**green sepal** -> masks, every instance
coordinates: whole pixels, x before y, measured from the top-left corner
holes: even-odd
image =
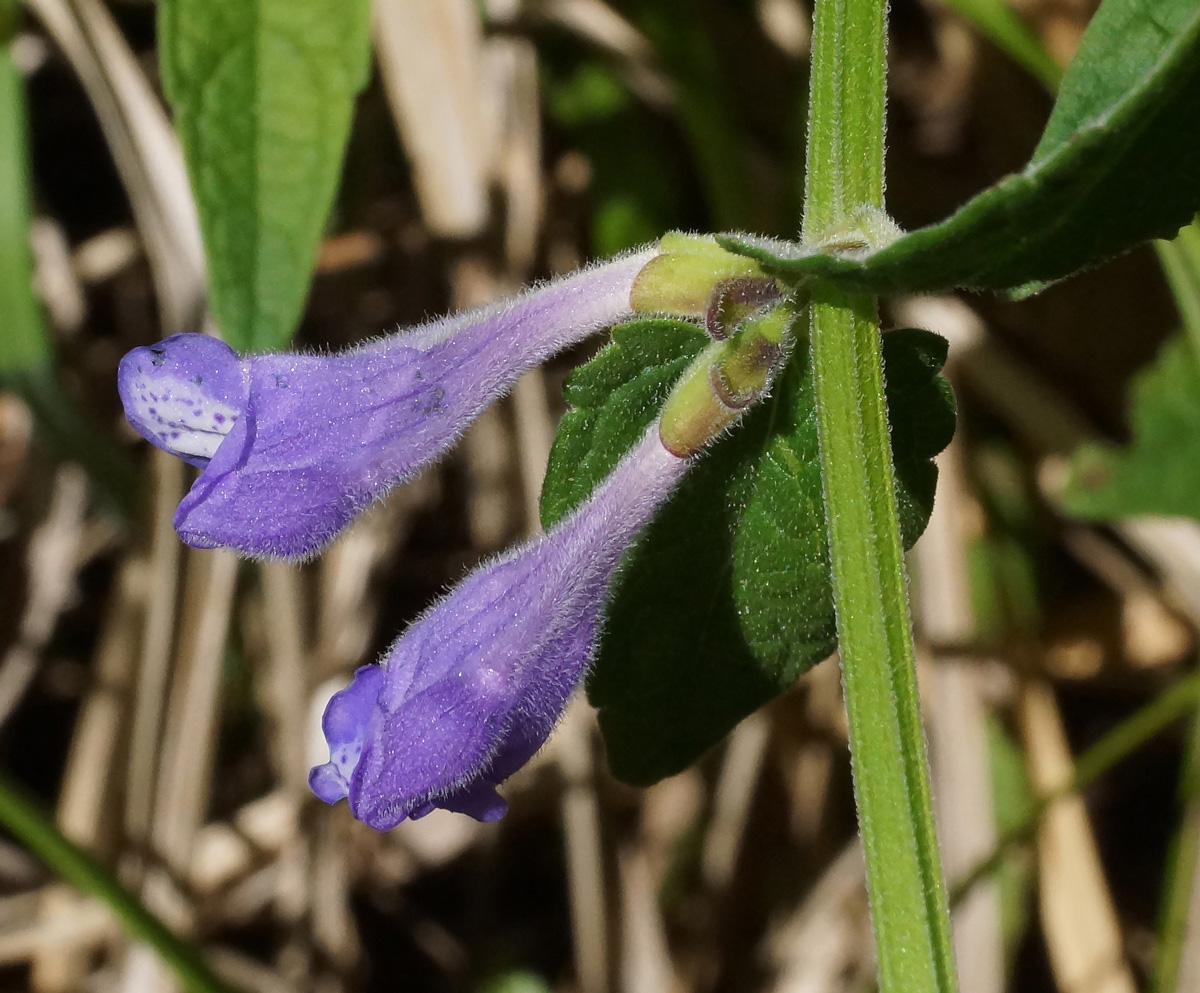
[[[632,310],[640,315],[669,314],[677,316],[703,318],[707,313],[714,290],[721,282],[738,277],[762,276],[764,272],[758,264],[742,255],[725,251],[712,237],[670,232],[659,240],[659,254],[644,267],[636,278],[631,293]]]

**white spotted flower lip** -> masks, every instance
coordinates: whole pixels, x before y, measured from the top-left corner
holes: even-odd
[[[124,357],[119,368],[118,383],[128,421],[148,441],[196,466],[206,466],[245,410],[250,380],[235,353],[219,340],[203,335],[176,335],[161,343],[133,350]]]

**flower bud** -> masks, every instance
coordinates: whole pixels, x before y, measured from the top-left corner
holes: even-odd
[[[720,247],[711,237],[670,233],[661,238],[659,244],[660,254],[646,265],[635,280],[631,296],[633,310],[640,314],[669,314],[684,317],[705,318],[708,313],[715,288],[720,284],[740,278],[766,279],[758,263],[749,258],[731,253]]]
[[[678,382],[664,406],[660,419],[662,442],[667,449],[680,457],[688,457],[702,450],[737,421],[747,408],[765,396],[791,343],[791,329],[797,314],[789,303],[763,309],[742,321],[730,338],[713,342],[702,351]]]

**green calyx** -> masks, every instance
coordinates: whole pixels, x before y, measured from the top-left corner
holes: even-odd
[[[689,457],[700,452],[738,420],[747,409],[764,397],[791,344],[791,330],[798,312],[794,304],[786,302],[766,307],[740,322],[728,339],[714,341],[703,350],[678,382],[664,406],[660,419],[660,437],[664,446],[678,457]]]
[[[637,276],[631,292],[632,309],[639,314],[668,314],[681,317],[706,318],[717,287],[722,284],[741,279],[773,282],[753,259],[726,251],[711,237],[669,232],[659,240],[659,254],[646,265]]]

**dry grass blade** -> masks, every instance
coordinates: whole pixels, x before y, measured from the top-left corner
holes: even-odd
[[[536,48],[526,39],[502,36],[488,39],[484,47],[484,125],[491,133],[491,157],[504,199],[504,251],[508,282],[516,286],[526,279],[534,260],[543,214],[542,157],[542,132]],[[511,399],[516,422],[517,451],[527,534],[540,530],[539,496],[554,433],[544,375],[540,368],[526,373],[515,386]],[[511,21],[517,12],[518,4],[505,0],[487,0],[486,9],[493,22]]]
[[[161,728],[170,668],[170,652],[174,634],[179,567],[182,547],[173,527],[173,514],[183,490],[184,465],[177,459],[155,448],[150,455],[150,475],[153,498],[151,542],[147,581],[148,593],[138,666],[138,679],[130,741],[126,781],[125,825],[127,834],[136,843],[147,842],[151,818],[154,786],[157,777]]]
[[[271,742],[278,774],[286,789],[302,795],[307,787],[308,764],[304,738],[305,715],[308,707],[308,672],[303,619],[305,613],[299,569],[287,563],[271,562],[261,565],[267,667],[261,679],[265,709],[272,722]]]
[[[997,841],[985,709],[976,662],[943,657],[931,666],[924,688],[930,704],[928,729],[938,825],[947,880],[952,886],[992,852]],[[952,914],[954,946],[962,988],[977,993],[1002,993],[1005,987],[1005,964],[998,885],[992,880],[974,887]]]
[[[188,558],[188,581],[184,602],[185,608],[163,740],[163,755],[155,799],[152,838],[156,854],[179,874],[186,872],[207,801],[218,714],[219,688],[239,560],[230,552],[189,551]]]
[[[407,537],[417,514],[436,501],[440,491],[440,477],[435,469],[403,485],[390,495],[386,504],[374,508],[356,522],[319,560],[316,587],[314,647],[311,652],[314,668],[319,676],[341,673],[362,661],[370,642],[375,606],[369,596],[373,573]]]
[[[466,238],[480,232],[487,220],[490,165],[481,112],[481,85],[479,70],[482,48],[482,34],[476,7],[472,0],[444,0],[433,5],[425,0],[376,0],[374,7],[375,44],[382,79],[402,141],[411,161],[416,189],[427,225],[435,234]]]
[[[483,124],[488,137],[489,157],[505,200],[504,256],[509,272],[517,283],[524,280],[533,262],[541,226],[543,205],[542,174],[542,133],[538,79],[537,51],[530,41],[514,37],[489,38],[483,48]],[[510,15],[507,0],[489,0],[488,9],[494,20],[503,21]]]
[[[960,355],[960,366],[975,394],[1007,423],[1022,442],[1047,455],[1038,476],[1044,495],[1054,503],[1062,477],[1061,457],[1094,436],[1090,426],[1062,396],[998,343],[990,340],[985,344],[973,344]],[[1185,520],[1133,516],[1116,523],[1115,531],[1154,567],[1173,606],[1197,625],[1200,621],[1200,526]],[[1081,800],[1077,797],[1056,804],[1056,811],[1066,803],[1065,813],[1052,814],[1078,844],[1081,836],[1094,857],[1094,849]],[[1056,709],[1041,717],[1041,733],[1060,753],[1058,758],[1068,763]],[[1198,900],[1193,900],[1187,924],[1188,942],[1197,931]],[[1086,869],[1087,854],[1074,853],[1083,874],[1099,872],[1097,865]],[[1054,760],[1054,752],[1041,754],[1042,763],[1050,765]],[[1067,910],[1061,914],[1066,926],[1075,924]],[[1190,947],[1185,953],[1180,972],[1189,966]],[[1095,565],[1095,555],[1084,554],[1083,558]],[[1111,563],[1102,570],[1112,579]],[[1062,770],[1050,768],[1052,780]],[[1071,968],[1074,958],[1063,967]]]
[[[95,656],[96,673],[77,721],[58,802],[58,824],[66,837],[95,853],[109,849],[119,820],[121,760],[127,743],[126,730],[134,680],[140,624],[144,605],[146,561],[130,558],[122,568]],[[83,940],[90,932],[82,929],[79,941],[39,953],[32,963],[31,986],[42,993],[77,989],[87,973],[92,947]],[[66,905],[78,903],[79,897],[64,887],[49,887],[41,919],[58,916]]]
[[[87,501],[87,477],[78,465],[65,464],[56,473],[52,499],[46,516],[31,536],[27,551],[28,592],[18,628],[17,640],[0,662],[0,725],[4,722],[20,701],[37,670],[40,655],[73,591]]]
[[[562,813],[567,855],[567,876],[570,898],[578,985],[582,993],[605,993],[609,988],[609,941],[603,841],[600,826],[599,807],[593,783],[594,763],[592,740],[594,717],[583,701],[577,698],[569,707],[556,733],[554,752],[566,784],[562,799]]]
[[[621,963],[619,977],[622,993],[666,993],[680,988],[680,979],[675,973],[668,946],[665,926],[647,854],[642,846],[625,846],[618,855],[618,874],[620,890]]]
[[[860,844],[855,840],[830,864],[801,906],[774,931],[769,940],[769,953],[778,974],[770,989],[773,993],[845,993],[862,989],[874,974],[874,959],[869,927],[863,858]]]
[[[1063,536],[1064,543],[1077,561],[1084,565],[1121,598],[1123,655],[1132,665],[1141,668],[1151,668],[1182,661],[1190,656],[1194,641],[1192,630],[1180,617],[1176,607],[1166,601],[1175,599],[1170,593],[1159,588],[1129,556],[1127,551],[1104,534],[1089,528],[1071,528]],[[1151,560],[1159,556],[1149,555]]]
[[[718,896],[727,890],[734,878],[753,801],[760,779],[770,737],[770,723],[763,713],[755,713],[741,722],[730,737],[714,793],[712,813],[704,843],[701,865],[705,884]]]
[[[1061,993],[1134,993],[1136,987],[1125,958],[1121,932],[1083,800],[1076,794],[1056,801],[1044,815],[1037,833],[1039,888],[1042,928],[1057,984]],[[1057,705],[1048,685],[1031,681],[1021,691],[1019,709],[1028,771],[1036,793],[1045,796],[1064,789],[1073,776],[1073,765]]]
[[[80,898],[75,892],[60,884],[53,884],[33,897],[40,902],[43,911],[40,915],[30,913],[14,926],[0,929],[0,965],[8,966],[55,956],[64,952],[71,953],[80,948],[94,948],[117,938],[120,932],[109,908],[98,900]],[[39,990],[35,980],[31,980],[30,989]],[[45,913],[46,908],[53,908],[53,913]]]
[[[191,908],[175,886],[174,879],[186,878],[207,802],[211,781],[211,766],[217,727],[220,680],[238,567],[237,558],[225,551],[191,551],[188,555],[187,581],[184,593],[184,612],[162,740],[162,756],[153,803],[150,838],[153,851],[166,867],[153,869],[146,875],[142,896],[148,906],[176,928],[187,928],[191,923]],[[158,958],[145,947],[131,948],[123,974],[123,990],[150,993],[174,989],[173,981]]]
[[[1200,988],[1200,872],[1192,877],[1183,947],[1180,956],[1175,991],[1182,993]],[[1192,834],[1191,844],[1196,844],[1195,836],[1200,833],[1200,805],[1193,802],[1186,815],[1185,824]]]
[[[201,319],[205,292],[205,272],[199,225],[180,146],[162,107],[136,59],[104,5],[97,0],[30,0],[30,5],[72,65],[93,104],[125,186],[152,266],[167,333],[196,329]]]
[[[86,317],[87,306],[80,280],[72,263],[71,253],[66,234],[61,226],[49,218],[34,218],[30,232],[30,239],[34,262],[36,290],[54,327],[64,336],[72,336],[79,331]]]
[[[1136,550],[1154,564],[1168,593],[1181,611],[1196,625],[1200,625],[1200,525],[1186,520],[1149,517],[1123,519],[1117,526],[1118,533]]]
[[[939,456],[939,490],[927,529],[914,550],[918,595],[916,616],[922,639],[931,643],[934,661],[923,672],[929,710],[928,730],[936,811],[946,876],[952,885],[992,851],[997,839],[985,707],[978,681],[979,664],[955,653],[976,639],[976,627],[972,608],[966,544],[972,524],[979,516],[967,487],[960,441],[955,441]],[[998,887],[991,882],[977,887],[953,912],[953,940],[962,988],[980,993],[1001,993],[1006,982]]]
[[[517,382],[512,395],[512,403],[516,421],[516,431],[520,473],[523,497],[526,532],[531,534],[540,531],[540,494],[550,452],[554,439],[554,426],[550,410],[545,375],[540,368],[527,373]]]
[[[311,931],[315,945],[339,973],[346,974],[353,969],[359,954],[358,937],[350,907],[350,890],[351,877],[346,856],[347,842],[345,821],[340,818],[324,818],[317,830],[312,863],[312,888]]]
[[[488,550],[496,549],[512,534],[514,513],[511,496],[512,436],[499,405],[492,405],[468,428],[461,446],[470,472],[469,519],[472,541],[477,548]],[[473,254],[460,260],[453,271],[453,301],[456,309],[464,309],[490,302],[502,294],[505,284],[493,265],[481,256]]]
[[[779,48],[794,59],[807,56],[811,49],[811,39],[812,29],[810,16],[799,0],[757,0],[756,9],[758,21],[765,35]]]

